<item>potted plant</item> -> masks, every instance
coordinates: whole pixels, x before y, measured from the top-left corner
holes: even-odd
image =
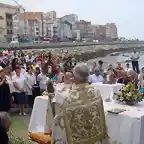
[[[120,94],[118,99],[120,100],[118,101],[124,102],[129,105],[133,105],[143,100],[144,97],[143,96],[138,89],[137,90],[134,83],[130,83],[126,85],[120,90]]]

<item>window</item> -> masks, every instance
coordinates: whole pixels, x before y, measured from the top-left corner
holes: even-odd
[[[14,18],[14,20],[19,20],[19,16],[17,15],[15,15]]]
[[[36,32],[36,35],[39,35],[39,32]]]
[[[7,34],[9,34],[9,30],[7,30]]]
[[[12,26],[12,22],[9,22],[9,25]]]
[[[36,31],[39,31],[39,28],[36,28]]]

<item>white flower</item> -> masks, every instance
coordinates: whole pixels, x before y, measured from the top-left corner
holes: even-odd
[[[127,96],[131,97],[129,96],[131,96],[131,92],[130,92],[126,94],[128,95]]]

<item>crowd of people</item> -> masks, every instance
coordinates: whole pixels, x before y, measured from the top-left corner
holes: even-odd
[[[71,72],[72,68],[76,65],[76,60],[70,56],[68,56],[66,52],[64,56],[57,55],[55,56],[50,53],[47,54],[49,55],[44,55],[32,56],[31,54],[25,55],[23,51],[18,51],[20,52],[12,51],[14,52],[9,52],[5,54],[1,54],[0,67],[0,111],[5,111],[10,112],[11,105],[13,102],[19,105],[20,111],[19,115],[26,115],[25,111],[24,110],[24,106],[27,102],[30,107],[32,107],[34,102],[34,98],[37,96],[42,94],[47,88],[47,83],[50,79],[51,80],[57,83],[61,83],[64,81],[66,73],[64,72]]]
[[[20,111],[19,115],[26,115],[24,110],[24,106],[27,102],[30,108],[32,107],[34,102],[35,97],[42,94],[43,92],[47,90],[47,82],[51,80],[52,82],[57,83],[72,83],[73,79],[72,77],[73,73],[72,70],[75,66],[77,64],[76,60],[73,56],[69,55],[67,51],[62,55],[56,54],[58,55],[52,55],[50,51],[47,55],[43,53],[36,56],[31,54],[32,53],[27,54],[21,50],[19,51],[5,51],[0,53],[1,57],[0,62],[0,111],[5,111],[10,112],[11,104],[15,103],[19,105]],[[138,88],[143,88],[144,84],[144,67],[138,75],[139,70],[137,64],[135,70],[135,64],[139,62],[132,62],[133,70],[128,62],[124,68],[121,63],[117,63],[116,67],[110,64],[106,70],[103,65],[103,61],[99,60],[98,62],[93,62],[92,68],[90,70],[90,74],[88,78],[88,83],[105,83],[110,84],[121,83],[126,84],[130,82],[134,82]],[[134,59],[134,55],[132,52],[132,59]]]
[[[86,83],[90,84],[95,83],[104,83],[111,84],[120,83],[127,84],[131,82],[135,83],[135,86],[141,90],[141,92],[144,92],[143,87],[144,89],[144,66],[140,73],[139,71],[138,63],[139,55],[134,52],[131,56],[133,69],[128,62],[124,68],[121,63],[117,63],[116,67],[110,64],[107,69],[105,69],[103,60],[93,62],[91,69],[86,66],[86,63],[82,66],[77,66],[77,62],[74,56],[69,55],[68,52],[64,52],[63,55],[53,55],[50,51],[47,55],[44,53],[38,55],[34,55],[31,53],[28,54],[21,50],[19,51],[10,51],[0,52],[0,94],[0,112],[6,112],[11,113],[11,109],[13,102],[19,106],[19,115],[26,115],[24,107],[28,104],[29,107],[33,107],[35,97],[41,95],[46,91],[49,93],[54,93],[55,89],[54,90],[55,85],[63,83],[65,88],[72,89],[73,86],[78,84],[82,82],[82,83]]]

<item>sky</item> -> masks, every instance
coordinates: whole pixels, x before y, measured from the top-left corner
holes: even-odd
[[[64,16],[64,15],[73,13],[78,15],[79,19],[79,20],[83,20],[90,21],[94,24],[100,24],[111,23],[116,23],[116,24],[118,28],[118,36],[120,37],[124,37],[132,39],[135,38],[142,39],[144,40],[144,11],[144,0],[17,0],[17,2],[23,6],[27,11],[32,11],[36,12],[37,11],[44,12],[53,11],[53,10],[57,12],[58,17]],[[0,2],[16,5],[16,3],[12,0],[0,0]]]

